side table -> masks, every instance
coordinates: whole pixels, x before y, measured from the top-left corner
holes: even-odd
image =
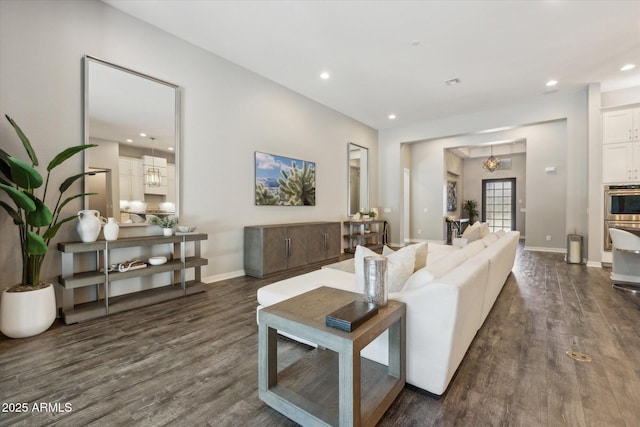
[[[405,385],[405,373],[406,307],[404,303],[390,300],[376,315],[350,333],[326,326],[325,321],[326,315],[355,300],[363,300],[363,295],[324,286],[259,310],[259,398],[270,406],[289,418],[305,426],[375,426]],[[292,365],[278,372],[277,365],[277,330],[317,343],[319,347]],[[360,357],[360,350],[385,331],[389,329],[389,367]]]

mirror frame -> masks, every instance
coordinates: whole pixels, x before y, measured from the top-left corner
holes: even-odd
[[[369,207],[370,190],[369,189],[369,149],[365,147],[348,141],[347,146],[347,215],[351,216],[358,212],[362,209]],[[351,155],[352,147],[356,147],[361,150],[365,150],[367,154],[366,177],[366,203],[363,204],[361,199],[360,206],[354,212],[350,212],[353,210],[351,204],[351,183],[350,179],[351,175],[350,173],[351,169]],[[361,179],[360,182],[360,186],[362,189],[362,168],[361,166],[360,175]],[[360,190],[361,194],[362,192],[361,188]]]
[[[175,165],[175,211],[174,216],[178,219],[180,215],[181,199],[180,189],[181,161],[181,93],[180,86],[116,64],[101,59],[90,55],[86,55],[82,58],[83,66],[83,76],[82,80],[83,104],[82,116],[83,126],[83,139],[85,145],[89,144],[90,131],[89,126],[89,67],[92,62],[116,69],[169,87],[175,90],[175,103],[174,107],[175,115],[175,133],[174,138],[175,144],[173,153]],[[83,196],[83,205],[84,209],[89,209],[89,196]],[[88,166],[86,160],[87,152],[83,152],[83,171],[87,171]],[[83,192],[87,192],[87,179],[83,179]],[[120,217],[116,219],[120,222]]]

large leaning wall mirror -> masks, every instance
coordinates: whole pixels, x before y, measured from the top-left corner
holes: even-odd
[[[114,217],[122,223],[144,223],[147,215],[166,216],[179,214],[180,99],[178,86],[89,56],[84,56],[84,132],[85,144],[97,144],[98,146],[84,152],[84,171],[98,170],[107,172],[86,176],[85,191],[97,194],[85,198],[85,209],[98,210],[103,217]]]
[[[348,143],[348,167],[349,171],[348,194],[348,215],[352,215],[363,209],[367,209],[369,204],[368,173],[368,148],[352,143]]]

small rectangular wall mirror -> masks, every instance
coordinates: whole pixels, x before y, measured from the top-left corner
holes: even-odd
[[[114,217],[122,224],[144,224],[147,216],[151,214],[158,216],[179,215],[180,137],[180,95],[178,86],[90,56],[84,56],[84,132],[85,144],[97,144],[98,146],[84,152],[84,171],[103,170],[108,172],[88,176],[85,180],[85,192],[99,193],[85,198],[85,209],[98,210],[103,217]]]
[[[369,204],[368,175],[368,148],[352,143],[348,143],[348,215],[350,216],[356,213],[362,209],[367,209]]]

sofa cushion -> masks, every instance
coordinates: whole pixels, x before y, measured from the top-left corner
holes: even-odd
[[[471,257],[475,255],[486,248],[482,240],[477,240],[475,241],[470,243],[459,251],[464,254],[467,258]]]
[[[420,269],[425,267],[427,263],[428,249],[428,244],[429,243],[425,242],[417,243],[412,245],[415,247],[415,258],[414,273]],[[383,256],[387,256],[395,252],[395,251],[386,245],[384,244],[382,254]]]
[[[387,287],[389,292],[398,292],[413,272],[415,264],[415,254],[416,250],[415,245],[410,245],[402,248],[386,256],[387,260]],[[354,258],[356,278],[356,287],[359,292],[364,292],[364,258],[368,256],[377,256],[378,254],[363,246],[357,246]]]
[[[444,275],[466,260],[468,256],[460,250],[456,250],[458,251],[452,252],[445,257],[438,261],[434,263],[427,266],[426,269],[428,271],[436,278],[440,277]]]
[[[483,238],[489,234],[490,234],[490,230],[489,225],[488,223],[481,223],[480,228],[480,237]]]
[[[407,291],[417,289],[430,283],[435,278],[433,274],[425,267],[420,269],[413,273],[405,283],[402,289],[403,291]]]
[[[495,233],[491,233],[489,234],[481,239],[481,240],[485,247],[486,247],[493,243],[499,239],[498,235]]]

